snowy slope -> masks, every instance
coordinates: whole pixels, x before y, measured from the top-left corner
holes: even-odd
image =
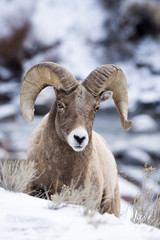
[[[34,198],[24,194],[10,192],[0,189],[0,240],[34,240],[38,239],[49,240],[53,239],[62,240],[86,240],[84,239],[101,240],[111,239],[114,240],[124,239],[135,240],[160,240],[160,230],[144,225],[136,225],[126,219],[122,216],[118,219],[112,215],[107,214],[101,215],[97,213],[92,217],[84,216],[83,212],[83,208],[72,206],[65,207],[55,210],[50,209],[50,202],[45,200]]]

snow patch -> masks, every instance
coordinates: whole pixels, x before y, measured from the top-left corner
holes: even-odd
[[[140,114],[142,115],[135,116],[132,120],[133,121],[132,130],[135,132],[153,132],[157,131],[158,127],[158,126],[156,122],[153,118],[148,115],[144,114]]]
[[[14,32],[16,28],[17,29],[21,28],[24,24],[30,17],[33,11],[35,3],[32,1],[26,1],[24,5],[24,2],[17,0],[12,1],[1,0],[0,3],[1,14],[0,19],[0,27],[1,31],[0,34],[0,38],[7,38],[11,36]],[[5,3],[8,2],[8,4]]]
[[[128,148],[130,149],[126,149],[126,151],[124,151],[124,156],[127,160],[128,158],[128,161],[126,160],[127,161],[129,165],[142,165],[142,164],[144,165],[146,163],[151,163],[152,159],[148,153],[141,149],[135,148],[130,148],[132,149]],[[129,163],[130,159],[133,162]]]
[[[15,105],[10,104],[6,104],[2,106],[1,105],[0,112],[0,120],[4,119],[8,117],[15,117],[17,114],[18,116],[19,110]]]

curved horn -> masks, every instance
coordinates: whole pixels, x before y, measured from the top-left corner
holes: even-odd
[[[106,90],[110,90],[113,92],[113,96],[112,96],[114,101],[121,120],[122,126],[125,130],[129,130],[131,128],[132,122],[127,120],[128,116],[128,96],[127,83],[126,78],[122,70],[117,66],[110,64],[108,65],[103,65],[99,67],[92,71],[86,79],[83,84],[90,93],[94,96],[99,96],[102,91]]]
[[[55,63],[51,62],[44,62],[33,66],[26,74],[21,83],[20,98],[21,110],[23,115],[26,120],[30,122],[34,119],[34,104],[37,97],[41,90],[48,86],[52,86],[58,90],[63,89],[67,94],[76,88],[78,84],[74,77],[68,70],[61,66]]]

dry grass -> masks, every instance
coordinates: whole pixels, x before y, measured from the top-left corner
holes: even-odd
[[[19,160],[9,160],[7,159],[3,161],[0,161],[0,187],[3,187],[4,189],[16,192],[26,192],[28,184],[36,177],[35,163],[33,161]]]
[[[82,215],[86,217],[87,222],[93,226],[93,227],[98,229],[99,225],[106,224],[107,222],[105,218],[100,214],[99,213],[104,209],[100,209],[100,204],[96,196],[97,196],[97,188],[90,183],[92,182],[88,182],[85,186],[85,188],[79,187],[81,188],[76,189],[77,183],[73,180],[72,179],[70,186],[63,185],[62,189],[59,195],[58,193],[57,193],[51,196],[52,202],[48,208],[56,210],[61,208],[66,207],[70,204],[73,205],[82,206],[82,209],[80,206],[79,210]]]
[[[70,186],[63,185],[61,192],[59,194],[57,193],[51,196],[53,203],[51,206],[52,209],[58,209],[69,204],[75,205],[84,206],[83,210],[83,214],[86,215],[92,216],[95,212],[99,211],[99,205],[97,200],[95,196],[98,194],[95,194],[96,189],[93,186],[92,187],[90,182],[84,187],[86,188],[79,187],[81,188],[76,189],[76,182],[73,180],[72,179]]]
[[[155,169],[152,167],[148,167],[146,163],[144,169],[144,177],[142,189],[142,192],[137,195],[134,200],[133,210],[133,214],[132,221],[135,223],[140,223],[138,224],[144,223],[155,227],[160,228],[160,189],[157,194],[157,192],[155,188],[151,187],[147,187],[151,178],[151,176],[155,175],[156,173]],[[157,180],[156,183],[155,185],[157,185]]]

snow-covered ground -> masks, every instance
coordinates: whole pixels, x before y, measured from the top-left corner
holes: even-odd
[[[85,240],[104,240],[108,239],[117,240],[123,239],[124,240],[160,240],[160,230],[143,224],[139,225],[133,223],[126,218],[124,209],[125,205],[123,203],[121,217],[118,219],[113,215],[106,214],[102,215],[96,213],[92,216],[84,215],[84,210],[82,207],[74,206],[65,206],[56,210],[51,209],[51,202],[46,200],[34,198],[25,194],[10,192],[0,188],[0,240],[37,240],[41,239],[46,240]]]

